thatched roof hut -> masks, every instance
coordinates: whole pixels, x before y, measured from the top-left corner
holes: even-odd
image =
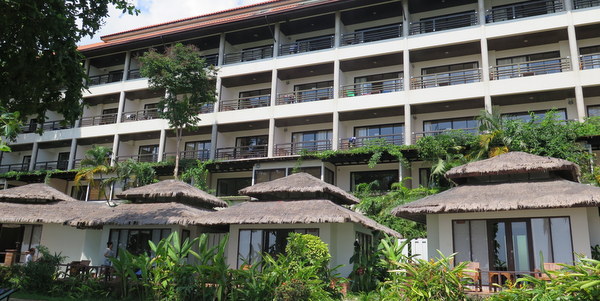
[[[80,217],[87,212],[100,210],[100,204],[77,201],[60,201],[49,203],[26,203],[4,202],[0,202],[0,223],[35,223],[58,224],[68,224],[72,220]]]
[[[0,202],[23,203],[47,203],[61,201],[78,201],[73,198],[43,183],[35,183],[22,186],[15,187],[3,190],[0,190]]]
[[[296,200],[323,199],[327,199],[339,204],[343,204],[350,205],[359,203],[359,199],[339,188],[333,185],[326,183],[315,177],[306,173],[296,173],[289,176],[271,181],[253,185],[240,190],[240,194],[253,197],[263,201]]]
[[[227,203],[220,199],[203,191],[184,182],[176,180],[165,180],[156,183],[135,188],[129,189],[116,196],[122,199],[126,199],[136,203],[158,203],[173,202],[189,204],[190,206],[209,208],[220,207],[228,207]]]
[[[360,224],[370,229],[380,231],[396,237],[402,237],[399,233],[376,222],[358,213],[343,207],[328,200],[286,200],[288,201],[248,202],[242,203],[220,211],[207,214],[203,219],[202,224],[207,225],[252,224],[288,224],[333,223],[344,223],[351,222]]]
[[[566,179],[573,181],[578,181],[579,177],[579,168],[576,164],[566,160],[550,157],[538,156],[523,152],[511,152],[488,159],[474,162],[455,167],[446,172],[445,176],[457,183],[464,183],[467,178],[488,176],[505,175],[513,175],[540,172],[552,172],[557,174]]]

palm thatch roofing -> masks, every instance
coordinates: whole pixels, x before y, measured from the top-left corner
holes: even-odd
[[[567,208],[574,207],[600,207],[600,188],[563,179],[554,178],[540,181],[514,182],[473,185],[461,185],[435,195],[429,196],[413,202],[399,206],[392,211],[393,215],[425,223],[426,214],[458,213],[465,212],[482,212],[533,209]]]
[[[25,203],[47,203],[61,201],[78,201],[73,198],[43,183],[35,183],[22,186],[15,187],[3,190],[0,190],[0,202]]]
[[[566,179],[573,181],[578,181],[579,175],[579,169],[578,165],[566,160],[550,157],[546,157],[534,155],[523,152],[510,152],[495,157],[470,163],[452,168],[444,175],[448,178],[459,184],[464,182],[466,178],[474,177],[500,175],[517,174],[540,172],[554,172]]]
[[[34,223],[57,224],[68,224],[71,220],[76,219],[86,212],[91,211],[97,211],[102,208],[97,204],[78,201],[61,201],[50,203],[26,203],[4,202],[0,202],[0,223]]]
[[[212,208],[215,207],[228,207],[227,203],[218,198],[203,191],[184,182],[176,180],[166,180],[156,183],[135,188],[129,189],[117,195],[119,198],[141,203],[157,203],[174,202],[183,203],[198,207]]]
[[[358,223],[370,229],[380,231],[396,237],[402,237],[399,233],[389,228],[379,224],[371,219],[353,211],[336,204],[329,200],[292,200],[290,201],[247,202],[236,205],[229,208],[208,214],[202,219],[202,224],[208,226],[238,224],[301,224],[324,223],[345,223],[349,222]]]
[[[343,204],[350,205],[360,203],[359,199],[339,188],[333,185],[326,183],[315,177],[307,173],[296,173],[289,176],[266,182],[253,185],[240,190],[239,194],[253,197],[263,201],[296,200],[327,199],[339,204]]]

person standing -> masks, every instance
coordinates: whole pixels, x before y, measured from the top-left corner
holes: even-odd
[[[105,279],[107,282],[110,278],[112,262],[112,261],[109,259],[115,256],[113,249],[113,243],[109,241],[108,243],[107,241],[107,247],[103,255],[105,259],[104,260],[103,264]]]
[[[33,257],[35,254],[35,248],[30,248],[27,253],[26,257],[25,258],[25,264],[29,264],[28,263],[33,261]]]

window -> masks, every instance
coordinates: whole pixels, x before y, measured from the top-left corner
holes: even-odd
[[[600,68],[600,46],[590,46],[592,47],[588,47],[580,48],[581,60],[580,64],[582,69],[589,69]]]
[[[359,127],[354,127],[354,135],[358,141],[356,146],[360,146],[366,144],[363,142],[373,139],[385,139],[389,143],[397,145],[402,145],[404,141],[404,124],[400,123],[396,123],[396,124],[378,125]]]
[[[62,152],[58,154],[57,167],[57,169],[62,170],[67,170],[68,168],[68,164],[69,160],[70,152]]]
[[[402,87],[401,79],[403,72],[392,72],[390,73],[378,74],[359,77],[354,77],[354,91],[355,95],[349,95],[347,96],[363,95],[383,93],[387,93],[396,91],[400,91],[400,87]]]
[[[332,130],[323,130],[321,131],[316,131],[298,132],[292,134],[292,148],[291,153],[296,154],[300,152],[300,150],[315,151],[332,149],[331,148]]]
[[[236,140],[236,147],[238,148],[233,156],[236,158],[255,157],[266,156],[267,153],[268,135],[260,135],[262,136],[238,137]]]
[[[429,136],[436,135],[448,130],[465,130],[469,132],[475,133],[479,125],[477,120],[472,117],[463,118],[447,119],[438,120],[424,121],[423,125],[424,131],[424,136]]]
[[[156,162],[158,161],[158,157],[159,145],[148,145],[144,146],[140,146],[139,148],[138,157],[138,161],[141,162]]]
[[[211,140],[201,141],[186,142],[184,150],[183,158],[187,159],[208,160],[210,155],[211,145]]]
[[[5,258],[4,250],[13,249],[20,251],[23,254],[15,260],[18,262],[24,262],[26,254],[25,252],[30,248],[36,247],[40,244],[42,231],[42,225],[34,225],[14,224],[7,223],[3,224],[0,224],[0,250],[3,250],[0,254],[0,262],[4,262]]]
[[[420,19],[421,26],[420,33],[424,33],[452,29],[457,28],[466,27],[477,24],[477,16],[475,15],[475,11],[466,11],[463,12],[441,16]]]
[[[158,104],[156,103],[152,103],[150,104],[145,104],[144,107],[144,114],[143,119],[154,119],[158,118]]]
[[[600,116],[600,105],[592,105],[594,106],[589,106],[587,107],[587,111],[588,117],[596,117]]]
[[[88,186],[86,185],[80,185],[78,186],[72,186],[70,196],[75,199],[79,200],[84,201],[86,200],[86,196],[88,188]]]
[[[260,259],[260,253],[267,253],[273,256],[284,253],[287,243],[287,239],[290,233],[294,233],[309,234],[319,236],[319,230],[315,228],[313,229],[266,229],[262,230],[256,229],[245,229],[239,230],[238,251],[238,268],[242,267],[245,265],[251,265],[257,263]]]
[[[148,241],[151,241],[156,244],[162,239],[166,238],[171,233],[171,229],[110,229],[109,241],[112,242],[116,250],[117,257],[119,254],[119,250],[124,249],[135,255],[146,254],[151,256],[151,250]]]
[[[503,114],[502,117],[507,119],[514,120],[520,120],[524,122],[528,122],[532,119],[532,115],[535,116],[538,121],[543,118],[548,111],[549,113],[549,110],[536,110],[538,111],[520,112]],[[566,120],[566,110],[564,109],[556,109],[558,110],[553,110],[556,112],[558,120]]]
[[[479,77],[478,62],[470,62],[464,63],[432,67],[430,67],[421,69],[423,86],[425,88],[439,86],[443,86],[479,82]]]
[[[256,170],[255,173],[255,184],[266,182],[285,177],[286,175],[286,171],[285,167],[280,169],[276,169]]]
[[[118,108],[109,108],[111,109],[106,109],[102,110],[102,114],[100,122],[100,125],[105,124],[112,124],[116,122],[117,112],[118,114]]]
[[[419,168],[419,185],[423,187],[430,187],[431,169],[429,168]]]
[[[270,46],[262,46],[260,47],[256,47],[243,49],[242,53],[241,54],[241,61],[243,62],[256,60],[260,59],[269,58],[273,56],[273,48]]]
[[[355,250],[355,254],[359,253],[362,258],[369,258],[372,253],[373,255],[373,240],[371,235],[364,233],[360,232],[356,232],[355,236],[356,236],[355,242],[354,244]]]
[[[547,14],[556,12],[556,7],[552,2],[546,1],[532,0],[534,1],[521,2],[515,5],[514,3],[505,5],[495,6],[492,9],[492,17],[494,22],[516,19],[534,16]]]
[[[325,81],[321,82],[312,83],[296,85],[295,84],[294,89],[296,96],[297,102],[307,102],[320,100],[324,100],[333,98],[333,81]]]
[[[239,92],[240,105],[240,109],[249,108],[259,107],[269,105],[270,100],[271,88],[265,89],[255,90],[249,91]]]
[[[324,180],[325,182],[330,184],[335,185],[335,181],[334,172],[328,169],[329,168],[324,168]]]
[[[356,192],[356,187],[360,184],[366,183],[367,184],[374,183],[373,190],[380,191],[387,191],[391,189],[392,184],[399,181],[398,170],[387,170],[385,171],[378,171],[356,172],[351,172],[351,190]]]
[[[241,189],[252,185],[252,178],[241,178],[219,179],[217,181],[217,196],[239,196],[238,191]]]
[[[31,155],[25,155],[27,156],[23,156],[22,161],[22,170],[20,171],[25,171],[29,169],[29,166],[31,162]]]
[[[535,75],[561,72],[561,68],[560,51],[553,51],[542,53],[534,54],[503,58],[497,59],[497,79],[501,79]]]

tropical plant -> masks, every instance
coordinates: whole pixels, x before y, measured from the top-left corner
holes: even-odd
[[[37,249],[40,256],[36,261],[31,261],[20,267],[20,271],[15,272],[15,276],[9,281],[15,286],[24,290],[33,292],[42,293],[48,292],[50,290],[54,280],[56,278],[58,265],[62,263],[67,258],[58,253],[51,254],[47,247],[39,245]]]
[[[113,169],[110,165],[110,155],[112,151],[110,148],[103,146],[98,146],[94,145],[93,147],[85,152],[84,159],[81,160],[81,168],[74,177],[74,182],[76,186],[80,186],[82,180],[85,180],[88,184],[86,196],[86,201],[89,196],[90,187],[98,188],[98,197],[101,197],[103,192],[105,199],[109,200],[106,194],[106,183],[102,177],[112,171]],[[96,180],[96,176],[98,176],[99,180]]]
[[[8,147],[8,142],[14,141],[21,129],[21,121],[19,112],[7,112],[5,108],[0,106],[0,151],[5,152],[10,152],[11,150],[9,146]]]
[[[510,136],[506,135],[504,123],[505,119],[502,118],[499,107],[493,107],[491,113],[483,109],[477,119],[479,123],[479,131],[480,131],[478,147],[474,153],[474,157],[478,159],[482,158],[493,157],[510,151],[508,147],[512,141]]]
[[[156,172],[151,162],[138,162],[132,159],[130,159],[122,162],[118,162],[115,169],[116,177],[109,181],[120,181],[123,185],[123,190],[131,188],[138,187],[150,184],[157,182],[156,176]]]

